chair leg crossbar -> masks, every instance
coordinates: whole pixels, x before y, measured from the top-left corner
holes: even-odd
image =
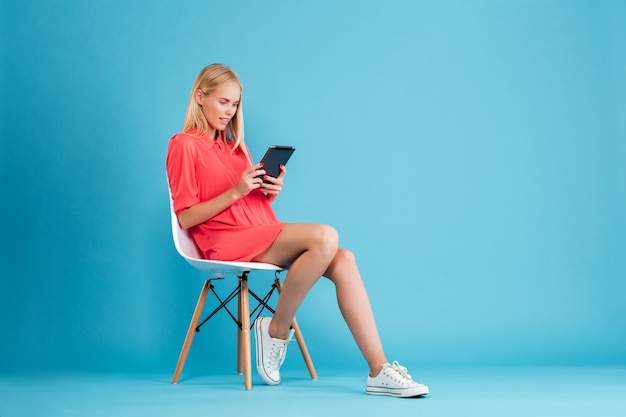
[[[239,286],[234,290],[223,300],[214,289],[214,285],[212,283],[209,288],[209,289],[220,303],[195,329],[196,332],[200,332],[201,327],[218,312],[223,309],[225,310],[241,330],[242,326],[241,321],[237,318],[235,316],[228,307],[228,304],[236,297],[240,295],[241,291],[241,287]],[[256,299],[257,303],[255,307],[250,313],[250,319],[259,310],[254,320],[251,320],[252,324],[261,314],[265,308],[273,314],[276,311],[268,305],[268,303],[277,287],[278,286],[274,283],[271,288],[265,296],[261,298],[255,293],[252,290],[248,289],[248,294]]]
[[[257,315],[252,322],[258,318],[266,308],[272,315],[275,311],[268,304],[275,290],[280,294],[282,287],[278,275],[268,293],[262,298],[248,288],[248,272],[244,272],[239,278],[238,286],[223,300],[216,292],[210,278],[204,283],[185,338],[172,380],[173,385],[178,383],[195,334],[200,331],[201,327],[218,312],[224,309],[238,326],[237,339],[238,350],[237,373],[244,373],[244,385],[247,390],[251,389],[251,356],[250,325],[252,316]],[[317,380],[317,375],[303,337],[295,317],[292,323],[292,327],[297,342],[312,379]],[[210,290],[220,303],[201,323],[200,320],[206,298]],[[236,296],[238,300],[237,318],[229,309],[228,305]],[[249,302],[250,295],[256,300],[257,304],[251,313]]]

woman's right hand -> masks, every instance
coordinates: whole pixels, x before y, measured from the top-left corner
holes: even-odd
[[[263,164],[259,163],[250,167],[243,171],[239,180],[235,187],[237,193],[242,197],[243,197],[250,193],[252,190],[260,188],[263,182],[263,177],[266,173],[266,171],[262,169]]]

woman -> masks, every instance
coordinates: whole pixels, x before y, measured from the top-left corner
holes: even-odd
[[[278,177],[267,176],[261,164],[253,164],[245,144],[240,79],[230,68],[220,64],[212,64],[201,70],[192,87],[182,132],[172,137],[169,144],[166,165],[174,206],[181,227],[189,230],[207,259],[272,263],[288,269],[273,318],[259,317],[254,324],[257,352],[257,370],[266,383],[273,385],[280,383],[279,369],[285,356],[291,322],[304,297],[322,275],[335,283],[339,307],[369,367],[366,392],[370,394],[412,397],[428,394],[428,387],[414,382],[404,368],[396,362],[389,364],[383,351],[366,291],[352,253],[338,246],[338,233],[328,225],[284,223],[276,218],[271,205],[283,187],[286,171],[283,165]]]

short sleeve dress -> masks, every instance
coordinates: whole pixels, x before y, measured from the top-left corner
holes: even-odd
[[[198,203],[212,199],[236,185],[242,173],[251,164],[245,154],[239,149],[232,151],[231,146],[219,137],[216,141],[192,131],[176,134],[170,139],[166,161],[166,168],[174,209],[176,214]],[[256,189],[207,221],[189,229],[196,243],[204,255],[206,259],[229,261],[249,261],[270,247],[286,223],[278,220],[265,194]]]

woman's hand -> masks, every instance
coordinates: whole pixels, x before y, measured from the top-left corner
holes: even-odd
[[[263,164],[259,163],[250,167],[243,171],[240,178],[238,182],[234,187],[239,196],[243,197],[250,193],[252,190],[257,189],[262,187],[263,181],[262,177],[266,175],[266,171],[262,169]]]
[[[267,196],[270,201],[273,201],[281,191],[284,184],[284,177],[286,173],[286,167],[281,163],[280,168],[281,172],[278,177],[273,177],[266,175],[262,176],[265,182],[261,184],[261,190],[266,193]]]

